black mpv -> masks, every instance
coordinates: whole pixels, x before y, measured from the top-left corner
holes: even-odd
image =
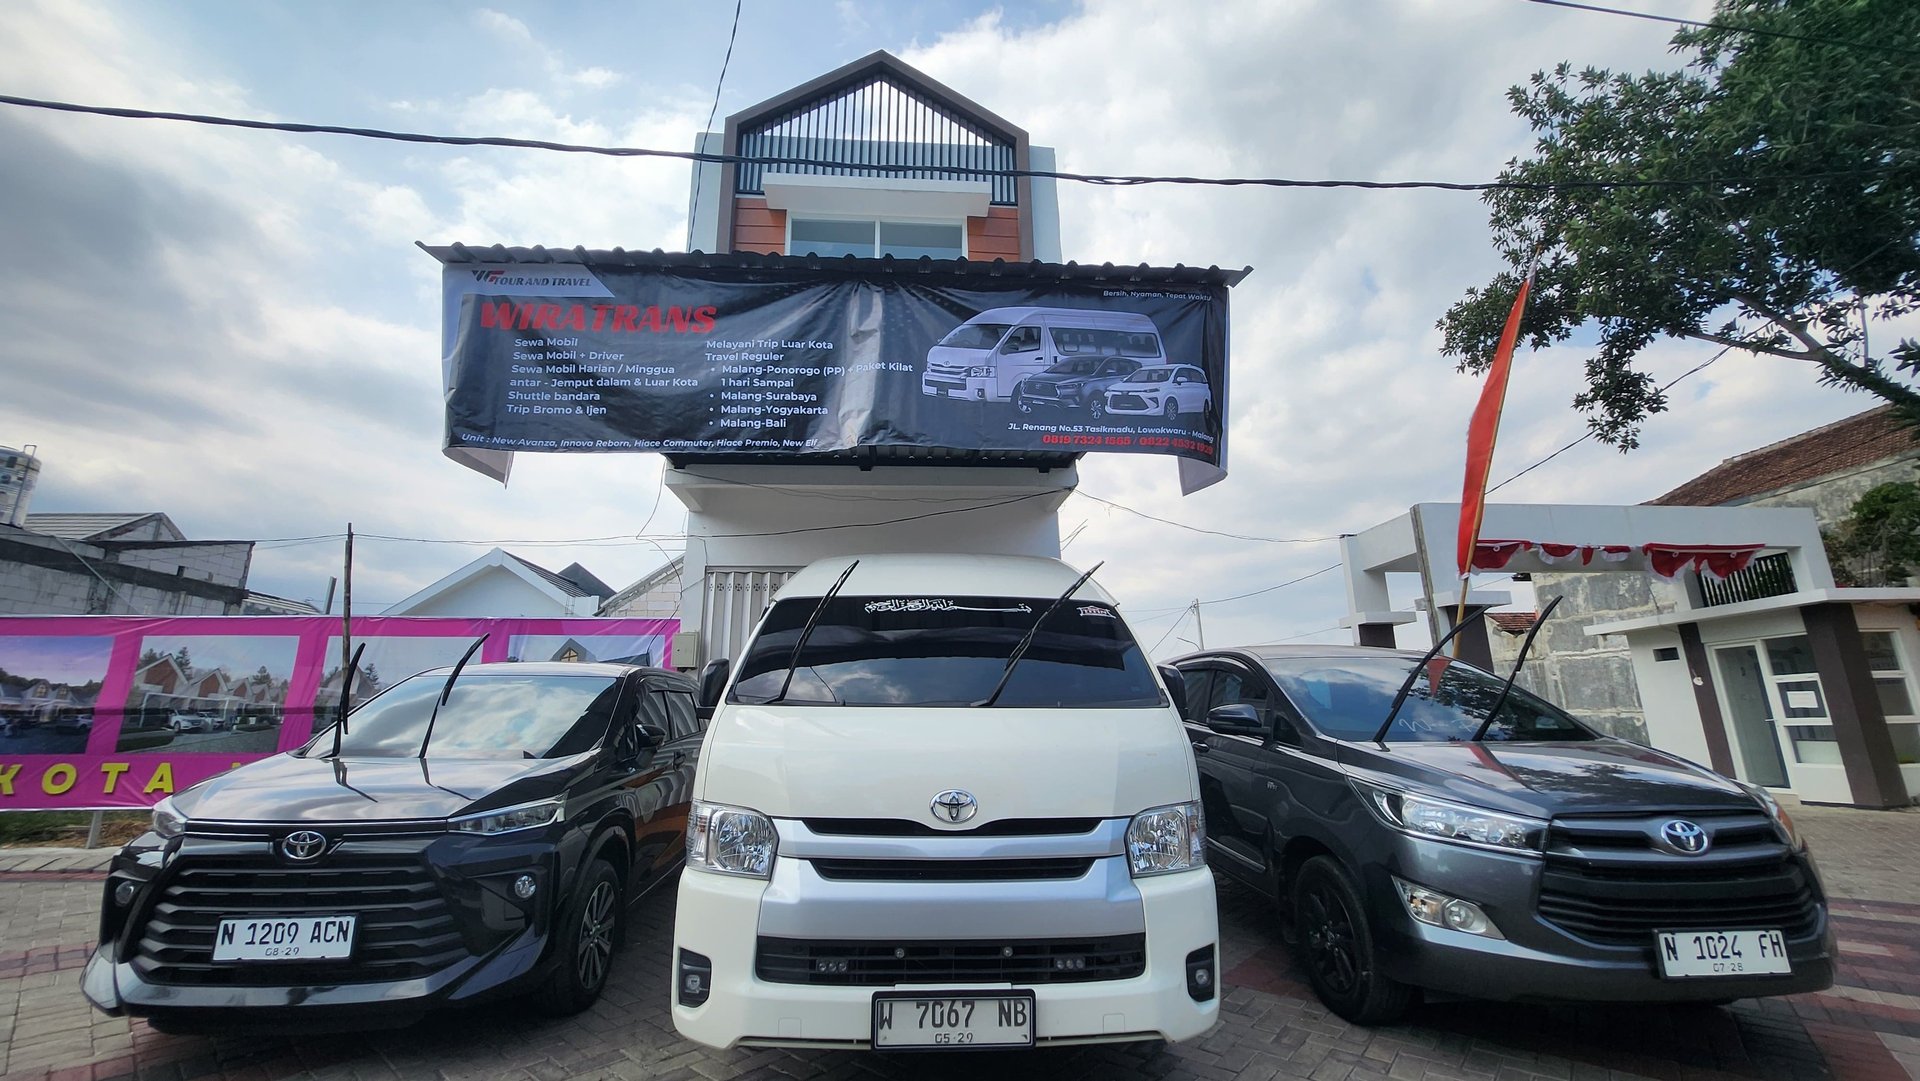
[[[447,669],[410,676],[352,710],[342,734],[331,725],[298,750],[248,764],[160,802],[151,829],[116,855],[106,882],[98,946],[82,977],[86,997],[103,1012],[148,1017],[168,1030],[296,1022],[303,1028],[384,1026],[409,1022],[429,1008],[522,993],[553,1014],[579,1011],[594,1001],[608,981],[627,905],[678,867],[702,727],[695,710],[695,683],[677,672],[615,663],[469,664],[449,683]]]

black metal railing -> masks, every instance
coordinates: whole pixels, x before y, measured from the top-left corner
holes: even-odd
[[[1705,575],[1698,575],[1702,607],[1710,607],[1791,594],[1798,590],[1789,555],[1785,552],[1758,556],[1746,567],[1723,579],[1718,579]]]

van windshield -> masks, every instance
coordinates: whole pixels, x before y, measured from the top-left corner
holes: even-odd
[[[1265,657],[1264,664],[1287,697],[1317,730],[1338,740],[1370,741],[1391,710],[1394,698],[1417,658],[1397,654],[1373,656]],[[1506,680],[1466,664],[1438,656],[1415,679],[1385,739],[1389,742],[1462,742],[1472,740],[1500,695]],[[1587,741],[1597,736],[1558,708],[1515,685],[1483,738],[1494,741]]]
[[[918,595],[879,597],[835,597],[826,607],[805,644],[782,704],[877,706],[967,706],[987,698],[1003,675],[1007,658],[1053,598]],[[1108,605],[1070,600],[1057,609],[1036,636],[995,704],[998,708],[1151,708],[1166,703],[1149,662],[1118,614]],[[796,641],[818,599],[793,597],[772,607],[742,662],[730,701],[761,704],[779,695]]]
[[[982,323],[965,323],[950,331],[938,344],[942,346],[975,350],[985,350],[994,348],[1010,329],[1010,324]]]

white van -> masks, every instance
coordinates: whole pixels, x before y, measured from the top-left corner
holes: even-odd
[[[724,661],[710,666],[702,696],[717,701],[698,766],[674,931],[672,1015],[679,1033],[706,1046],[765,1045],[876,1049],[1018,1047],[1200,1036],[1218,1016],[1217,916],[1193,758],[1176,703],[1184,687],[1155,670],[1101,588],[1058,560],[1013,556],[877,555],[828,559],[802,570],[779,592],[729,680]]]
[[[1011,400],[1022,380],[1060,364],[1088,358],[1125,357],[1142,366],[1167,364],[1159,329],[1150,318],[1140,313],[1077,309],[1018,306],[988,309],[959,325],[929,350],[923,377],[923,394],[973,400]]]

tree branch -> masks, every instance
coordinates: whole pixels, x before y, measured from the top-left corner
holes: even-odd
[[[1769,346],[1761,343],[1732,338],[1702,331],[1681,331],[1679,337],[1691,338],[1742,350],[1770,355],[1786,359],[1806,362],[1818,365],[1824,363],[1821,358],[1809,352],[1787,350]]]

